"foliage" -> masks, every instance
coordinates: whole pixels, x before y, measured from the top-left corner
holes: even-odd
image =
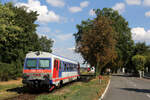
[[[41,36],[40,40],[39,38],[40,48],[41,46],[40,51],[52,52],[51,47],[52,49],[53,41],[52,39],[47,39],[47,37],[45,36]]]
[[[146,60],[145,56],[140,55],[136,55],[132,57],[132,60],[135,66],[136,66],[136,70],[139,71],[139,70],[142,71],[144,70],[144,66],[146,62]]]
[[[10,78],[17,77],[21,76],[23,63],[26,52],[27,53],[30,51],[39,51],[37,50],[50,51],[51,53],[52,42],[50,39],[44,38],[39,38],[36,32],[37,24],[35,24],[35,22],[37,19],[38,14],[37,13],[32,11],[28,12],[26,10],[28,9],[25,7],[16,7],[11,3],[7,3],[3,5],[1,3],[0,6],[0,53],[0,62],[2,62],[2,64],[1,66],[3,70],[2,69],[2,74],[4,69],[5,70],[5,75],[7,79],[6,80]],[[15,72],[14,74],[13,74],[8,70],[12,68]],[[47,46],[47,48],[43,48],[43,46]],[[3,80],[1,76],[0,78],[2,80]],[[12,77],[9,76],[12,74]],[[8,66],[10,65],[11,67]],[[1,72],[0,74],[2,75]],[[6,63],[6,67],[5,65]],[[7,75],[6,74],[7,73],[8,73]],[[7,76],[8,75],[8,78]]]
[[[106,58],[99,60],[102,61],[103,59],[104,63],[102,64],[103,63],[99,64],[104,67],[108,67],[113,66],[112,70],[113,69],[117,70],[119,68],[124,67],[129,68],[127,67],[131,66],[131,61],[133,53],[134,43],[131,36],[131,32],[127,21],[116,11],[110,8],[104,8],[101,10],[99,9],[95,10],[97,16],[96,18],[92,20],[88,19],[87,21],[82,21],[82,23],[81,25],[77,25],[78,32],[76,34],[75,32],[76,47],[76,51],[81,53],[81,55],[82,55],[86,62],[90,63],[92,65],[97,63],[97,58],[94,56],[90,54],[95,54],[94,49],[97,48],[101,54],[97,56],[100,57],[100,58],[107,55],[108,54],[102,53],[106,51],[102,50],[106,47],[109,52],[110,48],[112,49],[112,54],[116,56],[113,56]],[[102,46],[99,49],[97,45],[95,48],[91,48],[91,52],[84,54],[79,51],[81,47],[87,49],[86,46],[83,46],[82,43],[84,41],[88,42],[98,41],[94,38],[90,38],[92,37],[90,35],[88,36],[87,34],[87,38],[93,40],[91,41],[85,39],[83,40],[83,33],[87,33],[90,34],[90,33],[89,30],[92,30],[93,27],[94,26],[96,26],[94,22],[95,21],[99,18],[103,18],[102,17],[110,21],[109,22],[107,25],[109,25],[109,27],[111,27],[110,31],[112,30],[114,31],[110,34],[113,34],[113,39],[111,40],[113,45],[115,45],[115,47],[111,48],[111,45],[109,49],[107,48],[108,44],[107,46]],[[109,41],[106,38],[107,38],[112,36],[107,35],[105,33],[100,37],[105,41]],[[102,27],[99,28],[99,30],[103,30],[101,33],[105,32],[106,30],[110,30],[106,27],[104,27],[101,25]],[[99,31],[93,29],[95,31],[91,31],[91,34],[95,35],[95,37],[98,37],[100,35],[94,34],[94,32],[99,32]],[[101,20],[102,23],[105,23],[105,20]],[[84,53],[86,52],[89,50],[84,50]],[[103,42],[104,44],[110,42]],[[112,58],[116,58],[114,59],[112,61]],[[89,48],[90,48],[89,44],[88,47]],[[105,34],[106,36],[106,37],[105,39]],[[115,41],[117,42],[114,42]],[[86,55],[88,56],[85,56]]]
[[[82,21],[81,25],[77,25],[78,32],[73,35],[75,35],[76,43],[76,52],[82,53],[81,54],[85,60],[85,62],[86,62],[92,65],[97,66],[97,72],[100,72],[101,68],[102,68],[109,62],[114,60],[116,56],[115,49],[115,44],[116,42],[114,37],[115,35],[115,33],[111,26],[110,27],[111,22],[110,20],[103,16],[98,16],[97,14],[97,18],[93,19],[95,20]]]
[[[98,16],[99,15],[104,16],[108,18],[112,21],[112,24],[111,25],[116,33],[116,41],[117,41],[116,45],[117,59],[114,61],[116,62],[115,66],[119,68],[122,67],[126,67],[130,66],[130,62],[132,57],[132,52],[134,44],[133,40],[132,40],[130,28],[129,29],[128,23],[118,12],[113,10],[114,9],[108,8],[103,8],[102,10],[98,9],[96,11]]]
[[[147,52],[148,52],[149,46],[146,45],[145,42],[141,42],[143,43],[139,42],[135,44],[134,49],[134,53],[132,54],[136,55],[137,54],[142,55]]]

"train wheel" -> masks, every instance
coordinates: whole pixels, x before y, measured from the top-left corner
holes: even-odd
[[[61,88],[63,84],[63,81],[60,81],[58,84],[57,88]]]

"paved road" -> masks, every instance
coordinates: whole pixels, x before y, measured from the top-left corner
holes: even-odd
[[[112,76],[110,85],[108,90],[103,100],[150,100],[150,79],[140,79],[132,77],[126,77],[122,75],[115,75],[113,76]]]

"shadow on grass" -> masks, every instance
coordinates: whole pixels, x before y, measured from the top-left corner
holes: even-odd
[[[40,94],[45,92],[44,89],[42,89],[30,88],[26,86],[22,86],[24,87],[18,87],[10,89],[7,89],[8,92],[17,92],[19,94],[26,94],[24,93],[33,94]]]
[[[88,82],[94,78],[95,78],[95,75],[80,75],[80,79],[77,81],[84,82]]]
[[[49,92],[47,92],[47,89],[45,88],[31,88],[26,86],[13,88],[11,89],[7,89],[8,92],[15,92],[19,94],[27,94],[25,93],[30,94],[39,94],[46,93],[51,93],[62,88],[68,86],[73,84],[71,83],[80,82],[88,82],[95,77],[92,75],[84,75],[82,76],[77,80],[72,81],[64,84],[63,85],[61,88],[57,88],[57,87],[53,90],[55,91]]]
[[[143,89],[131,88],[120,88],[120,89],[128,91],[131,91],[143,93],[150,93],[150,89]]]

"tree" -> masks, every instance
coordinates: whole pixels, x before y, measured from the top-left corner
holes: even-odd
[[[17,7],[15,6],[11,3],[7,3],[3,5],[0,2],[0,53],[0,67],[2,68],[0,72],[0,81],[3,76],[3,79],[1,80],[8,80],[8,78],[15,78],[19,76],[21,76],[23,63],[26,52],[27,53],[30,51],[39,51],[37,50],[51,51],[52,43],[51,39],[43,38],[45,37],[39,38],[36,32],[37,24],[35,24],[35,22],[37,19],[38,13],[33,11],[27,12],[27,7]],[[11,68],[9,67],[10,65],[11,67]],[[44,45],[44,49],[43,47]]]
[[[115,60],[116,64],[117,67],[115,68],[119,68],[124,67],[129,68],[131,63],[130,61],[131,61],[133,50],[134,43],[131,36],[131,32],[129,26],[128,27],[128,22],[120,15],[119,14],[116,10],[115,12],[112,8],[104,8],[101,10],[99,9],[95,10],[98,17],[99,16],[104,16],[112,21],[112,24],[111,25],[116,33],[116,37],[115,37],[117,42],[116,45],[117,59]]]
[[[74,34],[76,42],[76,52],[80,53],[86,62],[92,65],[93,67],[93,64],[96,68],[97,75],[98,74],[100,73],[102,68],[109,62],[114,60],[116,58],[115,47],[116,42],[114,36],[115,36],[115,32],[111,26],[111,24],[112,24],[110,20],[103,16],[98,16],[93,20],[82,21],[81,25],[77,25],[78,32]]]
[[[143,43],[139,42],[135,44],[134,49],[134,55],[139,54],[141,55],[145,53],[149,50],[149,46],[146,45],[145,42],[141,42]]]
[[[51,50],[53,44],[53,40],[51,39],[47,39],[47,37],[45,36],[41,36],[41,38],[39,40],[40,46],[40,50],[43,51],[48,52],[52,52],[52,48]]]
[[[132,57],[132,61],[135,66],[136,66],[136,69],[139,73],[141,78],[141,71],[144,71],[144,66],[146,62],[146,60],[145,56],[140,55],[136,55]]]

